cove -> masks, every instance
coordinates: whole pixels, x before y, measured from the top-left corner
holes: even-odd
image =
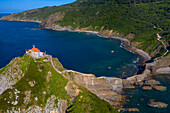
[[[72,70],[78,71],[84,73],[89,73],[93,74],[98,77],[100,76],[115,77],[122,77],[122,75],[132,76],[133,74],[137,72],[137,66],[140,64],[136,61],[140,58],[138,55],[126,50],[120,46],[121,42],[122,41],[111,38],[106,38],[100,37],[94,34],[88,33],[82,33],[62,31],[56,31],[45,29],[41,29],[38,23],[32,22],[27,22],[5,21],[0,21],[0,68],[1,68],[8,64],[13,57],[21,56],[25,53],[25,49],[33,48],[32,47],[33,44],[42,51],[46,51],[46,53],[58,58],[65,68]],[[114,53],[110,52],[114,50]]]

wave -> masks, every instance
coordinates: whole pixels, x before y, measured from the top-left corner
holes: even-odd
[[[139,57],[135,60],[133,60],[133,64],[134,62],[136,64],[138,61],[139,63]]]

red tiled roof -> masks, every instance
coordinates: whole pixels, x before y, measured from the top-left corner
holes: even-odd
[[[41,51],[37,48],[32,48],[32,51],[36,52],[40,52]]]

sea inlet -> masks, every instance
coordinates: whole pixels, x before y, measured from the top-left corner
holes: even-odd
[[[25,52],[26,49],[31,48],[33,44],[42,51],[53,56],[58,58],[65,68],[77,71],[84,73],[94,74],[96,76],[105,76],[114,77],[131,76],[138,71],[137,70],[139,56],[136,54],[126,50],[121,46],[121,41],[111,38],[103,38],[91,33],[85,33],[69,32],[65,31],[61,32],[62,31],[56,31],[45,29],[41,29],[38,23],[32,22],[27,22],[5,21],[0,21],[0,54],[1,52],[0,59],[0,68],[1,68],[8,64],[11,59],[18,56],[22,56]]]

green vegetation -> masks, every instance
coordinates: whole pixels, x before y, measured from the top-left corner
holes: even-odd
[[[167,32],[165,33],[169,34],[170,24],[169,20],[170,16],[168,12],[168,1],[164,0],[140,3],[139,2],[133,3],[133,0],[129,0],[127,1],[131,1],[131,3],[125,3],[126,0],[122,0],[122,3],[118,3],[113,0],[99,0],[93,1],[89,0],[86,2],[81,3],[78,5],[80,6],[75,9],[68,11],[63,19],[64,20],[57,21],[56,24],[58,24],[62,26],[72,26],[73,29],[79,28],[80,29],[88,27],[91,27],[87,29],[89,30],[98,31],[102,32],[106,30],[112,30],[118,32],[119,32],[119,36],[123,36],[130,39],[133,44],[137,47],[144,50],[149,53],[153,52],[156,48],[158,46],[162,46],[158,40],[157,42],[157,38],[156,34],[159,32],[160,33]],[[166,42],[168,47],[170,38],[168,35],[167,38],[162,39]],[[128,37],[129,34],[132,34],[136,37]],[[141,43],[139,44],[135,44],[136,42]],[[161,54],[164,52],[160,52]]]
[[[109,34],[109,31],[112,30],[112,35],[122,36],[128,39],[132,42],[132,45],[137,47],[151,54],[153,52],[157,49],[163,47],[163,46],[157,39],[156,33],[160,33],[163,38],[162,39],[168,47],[170,43],[170,38],[169,34],[170,24],[169,17],[170,19],[169,8],[169,0],[77,0],[76,2],[69,4],[57,7],[46,7],[38,9],[27,11],[22,13],[14,14],[13,18],[36,20],[42,21],[51,15],[57,12],[64,12],[65,15],[59,20],[53,23],[62,26],[68,26],[73,28],[71,29],[83,29],[97,31]],[[164,49],[160,49],[160,55],[155,54],[152,56],[159,56],[163,54]]]
[[[114,107],[110,106],[110,104],[103,100],[99,99],[98,98],[98,97],[90,92],[84,88],[79,86],[80,88],[83,92],[84,93],[80,93],[78,97],[77,96],[73,103],[75,103],[68,108],[68,112],[75,113],[90,113],[88,112],[93,113],[110,113],[108,112],[115,113],[120,113],[116,110],[112,108]]]
[[[14,109],[21,108],[27,109],[30,107],[34,105],[36,105],[40,107],[45,108],[47,101],[52,95],[56,97],[55,104],[56,108],[58,105],[58,99],[67,100],[69,111],[74,113],[75,112],[97,112],[99,113],[104,111],[108,112],[117,113],[109,103],[99,98],[94,94],[93,94],[86,89],[80,86],[77,87],[81,90],[81,92],[76,98],[75,96],[74,102],[70,102],[70,99],[73,98],[68,95],[65,89],[69,80],[65,78],[54,70],[51,64],[51,62],[43,61],[48,59],[49,58],[44,58],[38,59],[36,60],[29,56],[25,54],[23,57],[19,57],[12,60],[9,65],[1,69],[0,70],[0,71],[2,75],[0,76],[4,76],[7,71],[8,73],[10,68],[16,68],[19,64],[19,69],[23,72],[15,76],[21,76],[17,83],[13,86],[15,88],[5,90],[0,96],[0,112],[5,112],[8,110],[12,110],[12,107],[16,108]],[[60,63],[57,58],[53,58],[53,59],[60,68],[61,70],[65,70]],[[15,105],[11,102],[16,102],[15,101],[19,102]],[[25,101],[27,96],[28,98],[28,102]],[[20,92],[16,94],[17,90],[18,91]]]

